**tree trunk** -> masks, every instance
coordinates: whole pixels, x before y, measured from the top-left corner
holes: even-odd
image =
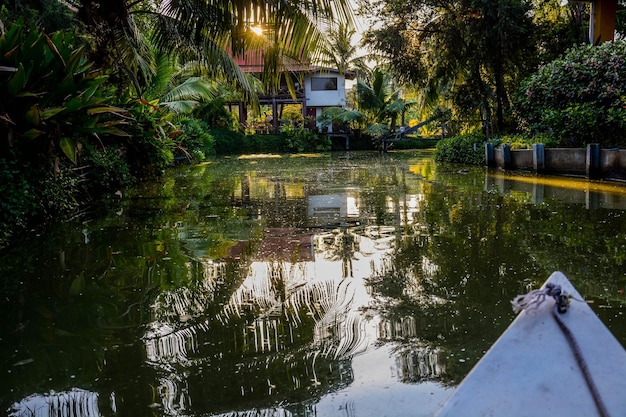
[[[502,68],[502,64],[501,59],[498,58],[494,65],[494,72],[496,96],[497,107],[496,112],[497,123],[496,126],[500,132],[504,127],[504,112],[510,108],[510,104],[507,93],[505,85],[504,76],[504,72]]]

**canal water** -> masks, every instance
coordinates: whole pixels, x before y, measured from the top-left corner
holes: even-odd
[[[626,187],[621,185],[490,171],[485,168],[436,164],[430,151],[386,153],[360,152],[272,157],[223,158],[193,166],[180,166],[157,180],[118,192],[87,216],[34,232],[0,254],[0,414],[12,416],[303,416],[332,417],[431,416],[514,318],[509,300],[540,286],[555,269],[565,273],[622,344],[626,344]]]

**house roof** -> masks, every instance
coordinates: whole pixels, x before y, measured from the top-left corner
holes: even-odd
[[[258,74],[262,72],[264,67],[263,50],[248,50],[244,52],[243,56],[234,57],[234,59],[243,72],[248,73]],[[292,61],[283,63],[281,70],[286,72],[312,74],[317,72],[326,73],[340,74],[339,70],[335,68],[322,67],[322,66],[310,64],[305,60],[301,61],[291,60]],[[349,71],[341,75],[344,75],[346,79],[354,79],[356,75],[353,71]]]

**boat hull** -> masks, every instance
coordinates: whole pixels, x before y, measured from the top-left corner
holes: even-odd
[[[508,328],[470,372],[436,414],[437,417],[469,417],[492,416],[521,417],[597,416],[601,414],[574,354],[574,350],[553,316],[554,299],[548,297],[536,310],[522,311]],[[568,310],[559,316],[575,338],[602,401],[610,416],[626,416],[626,350],[586,303],[577,291],[561,272],[554,272],[545,283],[560,285],[562,290],[573,296]]]

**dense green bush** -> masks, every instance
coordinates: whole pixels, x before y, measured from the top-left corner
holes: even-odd
[[[248,153],[287,153],[286,146],[285,136],[280,134],[255,134],[247,134],[245,138],[247,145]]]
[[[288,127],[283,130],[282,134],[285,138],[286,149],[291,152],[320,152],[329,151],[331,148],[331,141],[327,135],[319,135],[309,130],[306,130],[302,128],[292,127]]]
[[[605,146],[613,146],[626,145],[626,41],[616,41],[604,43],[598,46],[583,45],[571,49],[561,58],[546,65],[524,82],[515,100],[515,108],[522,127],[531,134],[543,133],[559,138],[559,146],[583,146],[588,143],[599,143]]]
[[[37,200],[32,185],[22,174],[22,168],[15,158],[0,158],[0,183],[3,184],[2,198],[0,198],[0,249],[3,249],[5,243],[13,234],[18,233],[27,227],[27,222],[37,211]]]
[[[210,133],[215,139],[215,145],[216,153],[220,155],[227,155],[253,153],[273,153],[306,152],[320,152],[332,150],[330,140],[326,135],[318,135],[313,132],[299,128],[286,128],[279,134],[253,134],[245,135],[237,131],[211,128]]]
[[[473,133],[469,134],[465,134],[443,139],[436,144],[435,160],[442,162],[462,163],[479,165],[484,164],[485,160],[484,142],[486,141],[486,137],[480,133]]]
[[[511,149],[531,149],[534,144],[542,144],[547,147],[554,147],[558,146],[558,140],[550,135],[545,134],[533,136],[514,134],[508,134],[510,135],[505,135],[492,140],[496,146],[503,144],[509,144]]]
[[[194,161],[202,161],[206,156],[215,154],[215,140],[209,132],[209,127],[207,123],[193,118],[186,118],[181,120],[180,119],[181,128],[184,134],[179,137],[180,142],[180,146],[184,151],[186,156],[191,156]]]
[[[229,155],[246,153],[250,153],[250,146],[244,134],[238,131],[234,131],[229,129],[215,128],[210,128],[209,132],[215,141],[215,150],[218,155]]]
[[[86,172],[89,182],[89,188],[98,192],[105,192],[109,190],[118,189],[134,182],[135,178],[131,173],[131,169],[127,160],[124,149],[118,146],[109,146],[100,149],[87,145],[81,154],[82,162],[87,165]]]
[[[72,169],[69,165],[73,165],[69,160],[62,158],[53,158],[44,163],[34,164],[20,160],[10,153],[7,158],[0,158],[0,182],[3,186],[0,201],[0,249],[4,248],[13,236],[17,236],[33,225],[42,224],[51,219],[62,219],[70,217],[76,212],[80,205],[76,197],[84,192],[85,181],[80,170]],[[54,170],[56,175],[50,174]]]
[[[172,123],[173,115],[167,109],[159,107],[156,103],[141,99],[129,101],[126,106],[132,118],[130,123],[124,129],[131,135],[122,142],[126,149],[128,161],[132,163],[131,168],[134,176],[142,178],[160,175],[164,169],[173,164],[176,145],[174,138],[183,132]]]
[[[69,160],[63,159],[58,159],[55,164],[65,165],[59,167],[57,176],[46,176],[45,173],[49,172],[49,168],[37,167],[35,172],[38,173],[41,179],[38,184],[31,178],[31,184],[35,184],[36,197],[38,205],[37,214],[32,218],[38,223],[42,224],[49,220],[54,219],[66,220],[76,215],[78,211],[81,207],[85,207],[90,200],[85,193],[86,185],[83,174],[78,170],[71,169],[73,166]]]

